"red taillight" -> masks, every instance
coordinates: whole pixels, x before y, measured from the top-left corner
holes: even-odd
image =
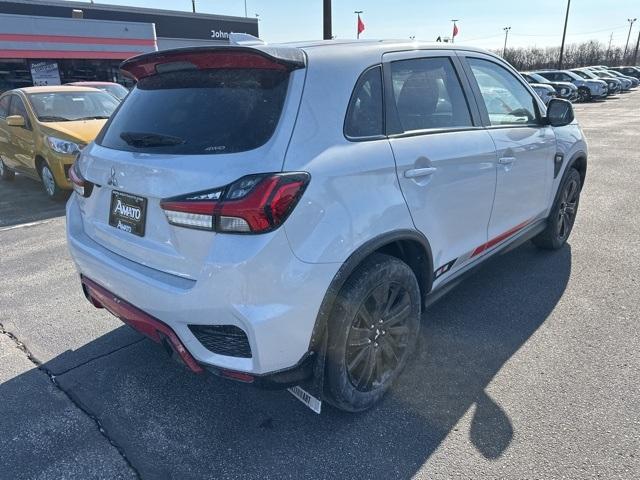
[[[72,184],[74,191],[79,195],[83,197],[89,197],[91,194],[93,188],[93,184],[85,179],[84,178],[79,171],[78,164],[76,160],[69,170],[69,178]]]
[[[263,233],[276,229],[284,222],[299,200],[311,177],[306,173],[284,173],[280,174],[254,175],[243,178],[224,188],[163,200],[160,205],[171,224],[184,227],[217,231],[223,233]]]

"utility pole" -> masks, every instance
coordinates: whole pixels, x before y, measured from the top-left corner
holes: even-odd
[[[638,39],[636,45],[632,63],[633,67],[637,65],[639,46],[640,48],[640,31],[638,34]]]
[[[610,55],[611,47],[612,43],[612,39],[614,34],[613,31],[610,36],[610,38],[606,55],[606,59],[608,62]]]
[[[456,19],[453,19],[450,21],[452,21],[454,26],[454,31],[456,27],[456,22],[460,20]],[[454,43],[455,35],[454,33],[451,38],[451,43]]]
[[[505,32],[505,38],[503,52],[503,58],[506,56],[507,40],[509,32],[511,28],[509,25],[508,27],[504,27],[503,29]]]
[[[332,19],[331,4],[331,0],[323,0],[323,39],[328,40],[332,40]]]
[[[246,19],[248,15],[247,14],[247,2],[248,1],[244,0],[244,7],[245,17]]]
[[[196,13],[196,5],[195,0],[192,0],[192,9],[193,13]]]
[[[627,19],[630,25],[626,44],[623,56],[623,63],[624,63],[626,58],[630,36],[633,24],[634,24],[637,19],[638,18],[629,18]]]
[[[559,69],[562,69],[563,61],[564,50],[568,21],[570,8],[570,4],[571,0],[567,0],[567,6],[565,20],[561,46],[559,59],[558,66]]]

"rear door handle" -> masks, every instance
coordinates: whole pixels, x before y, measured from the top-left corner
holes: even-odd
[[[516,160],[516,158],[514,157],[502,157],[498,159],[498,163],[504,165],[508,165],[513,164]]]
[[[437,170],[435,167],[424,167],[422,168],[418,168],[406,170],[404,173],[405,178],[414,178],[431,175]]]

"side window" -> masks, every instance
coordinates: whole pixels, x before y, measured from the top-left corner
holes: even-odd
[[[28,114],[25,106],[23,100],[19,96],[14,94],[12,97],[10,106],[9,111],[9,115],[18,115],[22,116],[25,120],[25,128],[29,129],[31,128]]]
[[[394,97],[400,124],[405,132],[418,130],[469,127],[473,125],[467,102],[457,74],[449,58],[423,58],[392,62],[391,67],[391,73]]]
[[[565,73],[563,73],[560,75],[561,81],[569,82],[572,82],[573,78],[569,75]]]
[[[508,70],[497,64],[486,60],[474,58],[468,58],[469,64],[477,82],[492,126],[498,126],[537,124],[537,114],[536,103],[533,97],[521,82],[512,74]]]
[[[10,95],[6,95],[1,98],[0,99],[0,118],[4,118],[8,115],[10,100]]]
[[[346,137],[358,138],[375,137],[384,134],[384,124],[382,86],[381,71],[381,67],[374,67],[365,72],[360,78],[355,88],[348,107],[344,130]]]

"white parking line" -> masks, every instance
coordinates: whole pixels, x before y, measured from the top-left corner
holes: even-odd
[[[52,221],[52,219],[46,219],[48,220],[44,220],[33,222],[3,227],[0,228],[0,232],[10,230],[21,228],[30,227],[48,223]]]

